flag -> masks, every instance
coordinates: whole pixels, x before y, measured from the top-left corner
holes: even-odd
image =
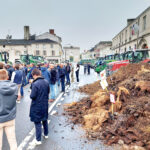
[[[132,30],[132,35],[134,35],[138,34],[139,28],[138,24],[136,22],[134,25],[133,23]]]

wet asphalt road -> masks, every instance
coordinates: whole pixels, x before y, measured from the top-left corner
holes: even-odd
[[[104,146],[101,141],[88,141],[85,137],[85,133],[81,127],[79,126],[75,126],[73,131],[71,128],[73,125],[69,122],[67,117],[62,115],[63,111],[63,104],[67,103],[71,103],[71,102],[80,100],[81,98],[85,96],[80,94],[75,90],[80,86],[97,81],[99,78],[96,73],[92,70],[91,71],[91,75],[84,75],[83,72],[83,68],[81,68],[80,71],[80,83],[74,83],[69,87],[68,92],[68,93],[63,96],[64,100],[61,97],[58,103],[62,103],[58,107],[56,106],[52,109],[57,111],[56,115],[49,115],[50,124],[49,125],[49,139],[45,140],[44,138],[42,141],[42,145],[34,147],[30,147],[29,145],[35,137],[36,136],[32,136],[30,140],[26,143],[23,149],[24,150],[32,149],[37,150],[111,150],[114,148]],[[29,133],[33,128],[34,127],[32,122],[30,122],[29,114],[29,110],[31,101],[29,97],[30,93],[29,90],[29,86],[27,86],[24,90],[25,94],[23,95],[25,95],[20,104],[17,104],[17,108],[16,127],[16,135],[18,146],[29,134]],[[5,136],[4,134],[3,143],[3,150],[9,150],[8,144]]]

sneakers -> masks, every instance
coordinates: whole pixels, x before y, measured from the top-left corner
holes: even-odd
[[[16,103],[20,103],[20,100],[16,100]]]
[[[46,135],[42,136],[46,139],[48,139],[48,136],[44,136]]]
[[[31,146],[41,145],[43,143],[40,141],[36,141],[38,140],[34,139],[33,142],[30,143],[30,147]]]
[[[42,136],[46,139],[48,139],[48,134],[46,137],[46,134],[45,136],[43,132]]]

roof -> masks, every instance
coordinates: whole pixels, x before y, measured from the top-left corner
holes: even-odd
[[[66,46],[62,48],[66,49],[80,49],[80,47],[70,46]]]
[[[112,41],[100,41],[99,43],[95,45],[95,47],[102,44],[112,44]]]
[[[30,40],[18,39],[13,39],[9,40],[5,39],[0,39],[0,45],[30,45],[36,43],[34,44],[39,43],[58,43],[54,41],[53,41],[49,39],[34,40]]]
[[[90,52],[94,51],[94,47],[89,50]]]

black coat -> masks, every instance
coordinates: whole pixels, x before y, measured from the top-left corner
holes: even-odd
[[[7,69],[9,77],[9,80],[11,80],[12,74],[15,70],[13,67],[11,67]]]
[[[60,76],[61,80],[63,78],[65,78],[66,71],[65,67],[64,67],[60,69]]]
[[[51,76],[50,80],[50,84],[55,84],[57,79],[57,73],[55,69],[52,69],[50,72]]]
[[[48,102],[50,89],[49,88],[49,84],[44,78],[40,77],[33,81],[31,88],[32,90],[30,96],[30,97],[32,100],[30,110],[30,118],[32,122],[38,122],[43,121],[48,119]]]

